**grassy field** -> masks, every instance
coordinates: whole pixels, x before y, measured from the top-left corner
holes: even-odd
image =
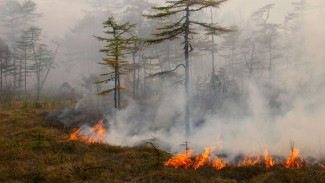
[[[299,182],[314,183],[325,182],[325,169],[318,167],[309,167],[298,169],[286,169],[282,166],[277,166],[267,170],[263,166],[237,167],[227,167],[219,171],[209,167],[202,167],[197,170],[189,169],[177,169],[163,166],[163,163],[171,157],[167,152],[160,151],[160,161],[157,161],[156,151],[150,147],[126,147],[112,146],[104,144],[91,144],[75,141],[69,141],[66,137],[69,133],[71,129],[65,129],[59,125],[44,120],[42,116],[45,112],[53,112],[62,109],[65,105],[55,102],[47,101],[43,103],[41,108],[36,108],[32,102],[14,103],[10,106],[0,106],[0,182],[222,182],[290,182],[294,183]]]

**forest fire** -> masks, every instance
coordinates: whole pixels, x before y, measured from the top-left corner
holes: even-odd
[[[83,132],[83,127],[81,127],[78,129],[74,129],[73,133],[70,135],[69,140],[76,140],[91,143],[103,143],[106,135],[106,130],[103,126],[104,119],[101,119],[95,126],[88,130]]]
[[[209,148],[205,148],[205,152],[202,155],[200,154],[195,155],[195,158],[190,158],[193,153],[193,149],[188,150],[183,154],[177,154],[175,155],[165,163],[165,166],[171,166],[175,168],[183,168],[187,169],[191,167],[196,170],[200,167],[205,165],[210,166],[218,170],[220,170],[225,167],[229,166],[236,167],[244,167],[257,165],[261,165],[263,160],[261,155],[257,154],[258,155],[249,156],[243,155],[243,159],[242,163],[236,164],[230,164],[225,161],[221,158],[214,158],[212,154],[215,148],[211,147]],[[293,149],[289,158],[284,162],[280,163],[287,168],[301,168],[304,163],[304,159],[298,157],[299,151],[298,149]],[[264,154],[264,164],[266,169],[268,169],[275,166],[276,164],[275,160],[270,156],[269,157],[268,147],[267,145]]]

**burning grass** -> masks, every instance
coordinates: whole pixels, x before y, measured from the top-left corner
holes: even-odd
[[[185,169],[184,165],[177,168],[167,167],[163,165],[175,156],[159,150],[160,160],[157,167],[157,151],[150,147],[125,147],[111,146],[106,144],[92,143],[76,140],[70,140],[65,137],[70,135],[71,129],[65,129],[41,118],[39,114],[46,112],[51,112],[59,110],[63,106],[52,103],[48,105],[42,105],[42,108],[33,108],[32,105],[22,107],[25,104],[17,103],[10,108],[6,108],[0,107],[0,182],[222,182],[226,183],[235,182],[325,182],[325,170],[319,166],[303,166],[300,168],[287,168],[281,164],[276,164],[268,169],[263,164],[266,158],[261,156],[259,160],[262,164],[238,167],[225,162],[223,159],[213,156],[214,148],[207,148],[203,153],[196,156],[190,150],[185,154],[183,164],[192,164]],[[272,157],[268,155],[269,161]],[[252,163],[256,160],[252,158]]]
[[[104,138],[106,137],[106,133],[107,129],[106,130],[103,126],[104,119],[101,119],[95,126],[89,129],[85,129],[85,127],[83,126],[78,129],[74,129],[72,134],[70,134],[69,140],[77,140],[90,143],[104,143]]]
[[[187,169],[192,167],[195,171],[200,167],[205,166],[209,166],[214,168],[220,170],[228,166],[235,167],[245,167],[258,165],[263,166],[267,169],[274,167],[276,165],[276,161],[269,155],[268,150],[268,145],[264,152],[264,162],[260,154],[249,156],[243,155],[243,159],[241,163],[237,164],[233,164],[226,162],[221,158],[213,157],[213,151],[216,149],[213,147],[205,148],[205,152],[201,155],[199,154],[195,155],[195,158],[193,162],[191,155],[193,154],[193,149],[186,150],[184,154],[177,154],[175,155],[165,163],[165,166],[170,166],[176,168],[183,168]],[[288,157],[286,161],[280,162],[277,164],[282,165],[286,168],[301,168],[306,165],[303,158],[299,158],[299,150],[294,148],[293,147],[290,157]],[[325,167],[325,166],[321,164],[320,167]]]

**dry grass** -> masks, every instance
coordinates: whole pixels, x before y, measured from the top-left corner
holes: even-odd
[[[286,169],[282,167],[278,167],[268,170],[260,166],[242,167],[243,168],[227,167],[220,171],[215,170],[209,167],[204,167],[200,168],[196,171],[192,170],[176,169],[163,166],[163,162],[167,160],[171,155],[161,151],[161,162],[157,165],[156,155],[155,150],[149,147],[124,147],[112,146],[104,144],[91,144],[75,141],[70,141],[66,140],[69,130],[53,124],[42,119],[39,114],[46,112],[53,112],[65,106],[54,102],[48,101],[42,103],[42,108],[36,108],[32,102],[28,103],[12,103],[11,107],[5,106],[0,107],[0,182],[225,182],[325,182],[325,172],[322,168],[316,167],[312,167],[300,169]]]

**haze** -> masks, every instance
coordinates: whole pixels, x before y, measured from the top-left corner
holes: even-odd
[[[153,39],[158,27],[178,20],[176,15],[165,21],[157,19],[149,20],[142,16],[143,13],[154,14],[150,7],[154,5],[162,5],[164,1],[127,0],[123,1],[101,0],[92,1],[80,0],[35,0],[37,11],[43,15],[29,21],[25,21],[9,26],[8,19],[4,18],[0,31],[0,37],[15,56],[10,55],[10,61],[19,61],[19,67],[3,72],[7,79],[2,81],[2,90],[7,90],[13,93],[20,91],[34,99],[43,96],[60,96],[66,93],[75,97],[77,110],[99,110],[106,118],[110,128],[106,142],[111,144],[132,146],[140,143],[144,140],[154,138],[162,142],[162,148],[175,152],[184,149],[178,145],[188,140],[193,148],[200,149],[210,146],[217,146],[221,151],[237,153],[242,152],[262,152],[266,143],[277,154],[287,154],[289,150],[289,142],[294,141],[300,146],[303,154],[321,158],[323,150],[320,148],[325,141],[322,130],[325,126],[325,86],[325,1],[317,0],[229,0],[210,14],[210,8],[194,13],[192,17],[197,21],[210,23],[211,19],[224,29],[213,37],[205,34],[206,30],[193,26],[198,35],[191,32],[190,38],[189,69],[189,97],[184,90],[184,81],[184,43],[183,36],[156,44],[149,44],[142,42],[135,52],[128,50],[123,57],[128,63],[119,81],[122,86],[118,86],[112,80],[112,64],[100,65],[101,60],[112,55],[99,52],[108,44],[97,40],[106,36],[102,23],[112,15],[119,24],[128,22],[137,24],[127,37]],[[32,25],[42,28],[37,45],[47,45],[47,59],[44,65],[38,65],[37,59],[41,60],[35,52],[34,40],[28,45],[24,44],[29,38],[23,30]],[[187,102],[190,107],[190,134],[185,136],[186,130],[184,123]],[[121,108],[118,108],[112,92],[114,87],[121,89]],[[3,9],[6,3],[15,0],[4,0],[0,5]],[[108,79],[100,85],[96,83]],[[97,96],[98,92],[107,95]]]

